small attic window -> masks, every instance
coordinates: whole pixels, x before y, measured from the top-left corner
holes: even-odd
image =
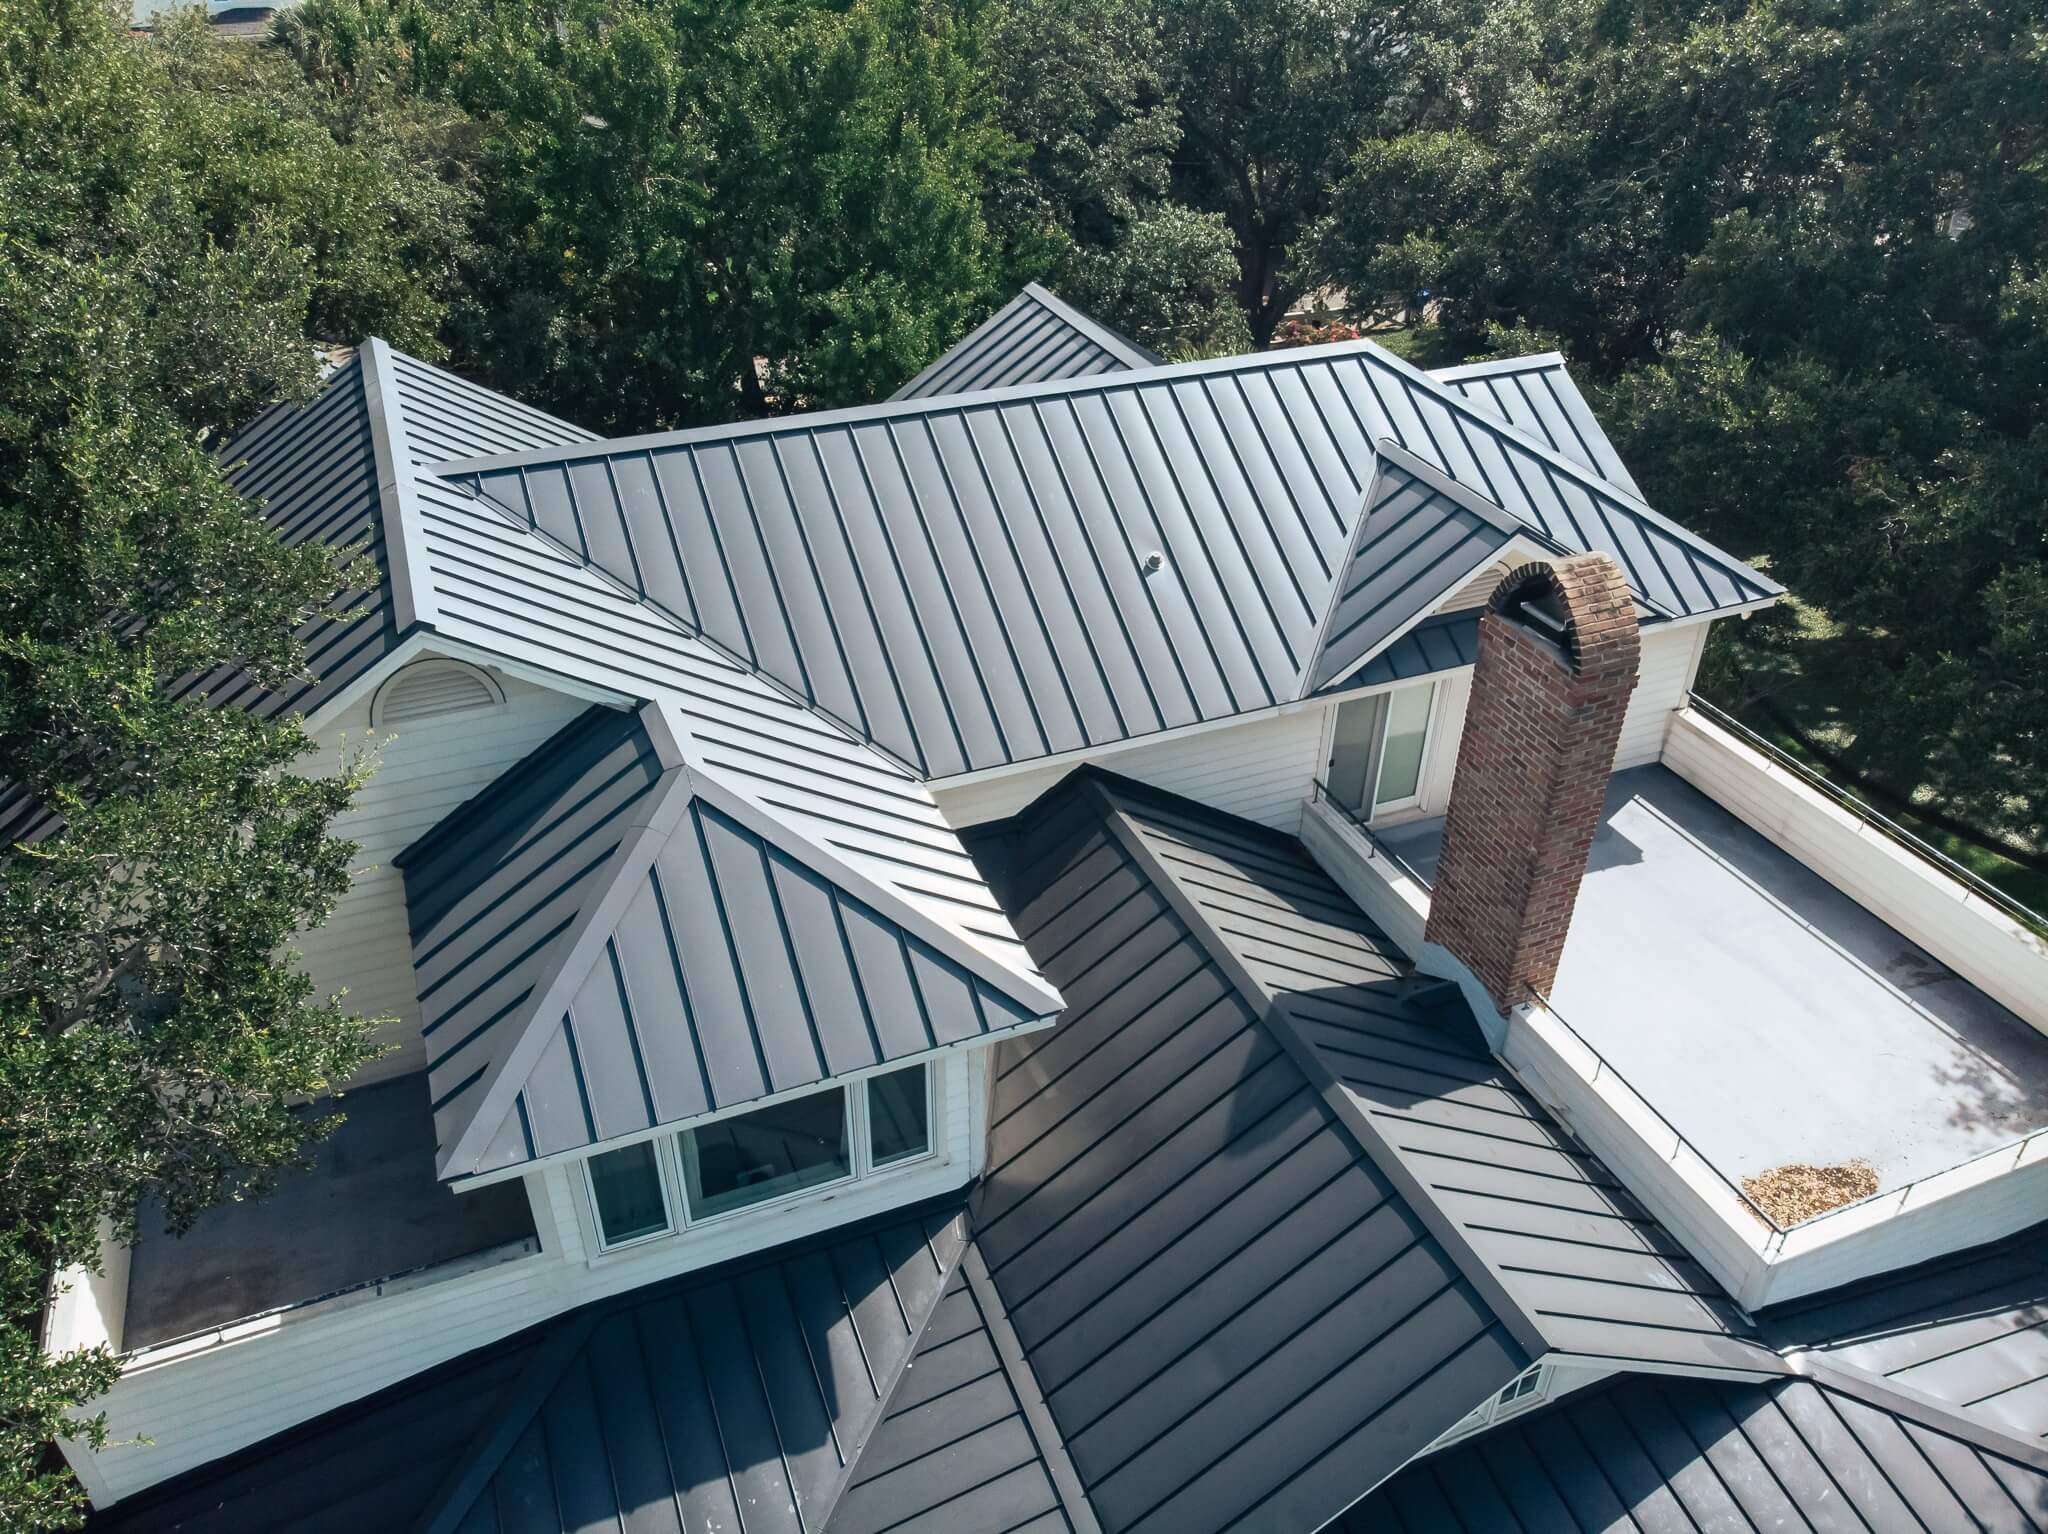
[[[502,689],[485,671],[461,661],[445,658],[430,658],[406,665],[380,687],[371,702],[371,727],[384,728],[418,719],[488,707],[503,702]]]

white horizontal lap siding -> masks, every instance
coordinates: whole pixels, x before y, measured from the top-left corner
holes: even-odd
[[[378,765],[351,809],[335,820],[335,834],[359,842],[355,882],[322,928],[300,934],[295,943],[307,971],[322,995],[346,988],[346,1006],[359,1013],[397,1018],[383,1036],[400,1047],[367,1067],[353,1082],[358,1086],[425,1068],[402,876],[390,859],[589,706],[587,702],[510,678],[499,678],[506,701],[372,731],[368,699],[354,706],[319,733],[320,764],[331,771],[347,753],[372,748]]]
[[[1617,742],[1614,767],[1617,771],[1658,761],[1663,757],[1665,736],[1672,714],[1687,706],[1709,624],[1691,623],[1679,626],[1663,625],[1643,629],[1638,677]]]
[[[1105,750],[1086,757],[1097,765],[1226,811],[1292,832],[1318,769],[1325,710],[1311,708],[1241,724],[1193,731],[1175,738]],[[932,785],[933,797],[950,824],[959,829],[1013,815],[1056,784],[1079,762],[1066,761],[1041,768],[1030,768],[950,789],[942,782]]]
[[[586,1257],[581,1169],[564,1163],[531,1175],[542,1252],[409,1290],[291,1316],[267,1332],[131,1371],[92,1406],[107,1412],[115,1445],[98,1454],[70,1448],[84,1483],[102,1505],[240,1449],[481,1346],[586,1303],[935,1197],[963,1186],[979,1168],[985,1119],[974,1098],[986,1088],[977,1051],[956,1050],[940,1058],[941,1157],[748,1216],[734,1217],[592,1260]]]

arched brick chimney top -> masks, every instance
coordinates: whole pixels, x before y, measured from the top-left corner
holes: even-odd
[[[1477,658],[1426,934],[1470,970],[1503,1013],[1554,984],[1579,886],[1603,809],[1617,742],[1638,669],[1640,642],[1633,600],[1618,565],[1602,553],[1519,567],[1501,580],[1482,614]]]

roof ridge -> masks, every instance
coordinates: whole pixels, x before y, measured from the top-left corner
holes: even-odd
[[[426,560],[416,508],[416,469],[404,440],[404,408],[392,368],[390,347],[380,337],[368,337],[357,351],[375,459],[379,508],[386,557],[382,577],[390,587],[397,634],[401,639],[414,628],[433,625],[437,612],[432,584],[425,579]]]
[[[1916,1388],[1827,1356],[1817,1349],[1798,1349],[1783,1355],[1790,1374],[1861,1401],[1879,1410],[1917,1422],[1923,1426],[2048,1473],[2048,1444],[2022,1437]]]

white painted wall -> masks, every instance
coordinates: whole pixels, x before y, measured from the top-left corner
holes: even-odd
[[[1672,719],[1664,759],[1671,768],[1738,817],[2040,1031],[2048,1032],[2048,941],[2030,931],[1757,752],[1695,713],[1685,712]]]
[[[360,842],[354,884],[323,928],[300,934],[295,946],[321,994],[345,988],[350,1009],[398,1019],[382,1036],[400,1047],[367,1067],[352,1084],[360,1086],[425,1068],[401,873],[389,860],[590,705],[584,701],[496,673],[505,703],[407,723],[394,730],[371,730],[369,698],[346,710],[317,735],[321,765],[331,770],[349,753],[373,748],[378,768],[351,809],[335,821],[335,833]]]
[[[1319,768],[1326,708],[1311,706],[1245,723],[1179,731],[1170,737],[1092,753],[1087,758],[1103,767],[1236,814],[1292,832]],[[951,825],[960,828],[1013,815],[1061,780],[1077,763],[1068,760],[1041,767],[1029,767],[949,788],[943,781],[930,785],[934,799]]]
[[[1638,677],[1616,745],[1615,771],[1661,760],[1666,731],[1673,714],[1687,707],[1709,624],[1691,623],[1682,625],[1662,625],[1643,629]]]
[[[978,1176],[986,1149],[984,1050],[957,1050],[939,1058],[940,1157],[607,1255],[595,1252],[583,1179],[575,1164],[557,1164],[528,1177],[542,1252],[470,1269],[435,1270],[381,1293],[368,1291],[232,1328],[200,1343],[142,1355],[94,1407],[107,1412],[115,1445],[97,1455],[73,1443],[65,1451],[87,1491],[100,1507],[578,1305],[937,1196]]]

